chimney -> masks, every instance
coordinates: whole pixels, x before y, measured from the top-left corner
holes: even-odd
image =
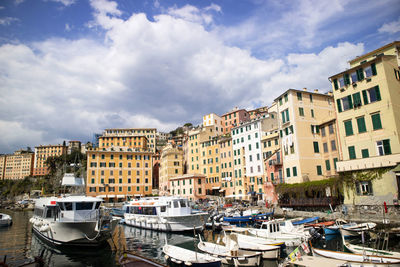
[[[307,91],[307,88],[305,87],[304,86],[303,91]]]
[[[314,92],[317,93],[318,93],[318,89],[314,89]]]

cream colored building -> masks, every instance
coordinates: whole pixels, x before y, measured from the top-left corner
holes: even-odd
[[[7,155],[5,158],[4,179],[11,179],[15,180],[20,179],[24,179],[24,178],[32,175],[33,173],[34,153],[30,151],[23,150],[15,151],[13,155]]]
[[[185,197],[193,201],[200,200],[198,199],[203,199],[206,197],[205,188],[205,182],[206,176],[199,174],[187,174],[175,177],[170,179],[170,181],[171,195],[176,196]]]
[[[355,177],[360,176],[365,179],[356,181],[352,194],[345,194],[345,204],[366,205],[381,205],[384,201],[389,205],[399,203],[400,179],[399,172],[389,171],[383,173],[381,179],[366,179],[370,173],[386,167],[390,169],[396,167],[400,162],[400,144],[399,140],[400,122],[400,42],[396,41],[387,45],[351,60],[349,69],[330,77],[337,110],[337,120],[342,158],[337,164],[338,172]]]
[[[233,154],[232,143],[232,139],[229,135],[227,136],[222,136],[218,141],[220,153],[220,170],[221,188],[220,192],[226,196],[232,196],[235,190],[233,179]]]
[[[183,175],[184,167],[183,152],[182,148],[175,145],[168,143],[163,149],[161,153],[159,173],[159,195],[170,195],[170,191],[169,184],[170,179],[174,177]]]
[[[289,89],[277,98],[275,100],[277,107],[279,119],[279,131],[281,142],[281,150],[283,157],[283,175],[285,183],[299,183],[308,181],[321,180],[330,177],[331,171],[327,172],[325,165],[325,157],[323,151],[323,143],[319,126],[325,122],[333,120],[336,115],[332,95],[318,92],[318,89],[311,92],[306,89],[301,90]],[[331,161],[330,166],[335,165]]]
[[[35,147],[34,166],[33,173],[34,176],[44,176],[48,174],[49,174],[48,168],[46,164],[45,165],[46,160],[50,157],[57,157],[61,156],[66,155],[67,151],[67,146],[66,146],[59,144],[57,145],[41,145],[37,147]]]
[[[67,153],[70,154],[74,151],[81,151],[81,142],[79,141],[69,141],[68,144]]]
[[[0,180],[4,179],[5,164],[6,156],[7,155],[0,155]]]
[[[133,197],[138,197],[152,195],[152,185],[153,157],[154,153],[147,146],[147,138],[144,134],[134,135],[130,135],[122,128],[122,132],[115,128],[112,132],[106,130],[103,136],[99,136],[99,147],[87,150],[87,195],[101,197],[105,199],[109,202],[120,202]]]
[[[201,173],[206,176],[206,183],[205,185],[206,195],[220,195],[221,186],[220,171],[220,160],[218,140],[218,136],[211,139],[200,142],[200,157],[201,155],[200,167]]]
[[[153,128],[127,128],[125,129],[114,128],[110,129],[106,129],[104,133],[103,134],[104,137],[121,137],[122,142],[120,142],[121,146],[123,146],[123,138],[125,138],[128,136],[145,136],[147,139],[147,147],[150,151],[154,153],[156,149],[156,145],[157,129]],[[128,145],[127,143],[124,145]]]
[[[203,125],[204,127],[211,126],[215,126],[215,129],[220,135],[221,133],[222,135],[224,126],[223,121],[221,117],[214,113],[211,113],[204,116],[203,117]]]

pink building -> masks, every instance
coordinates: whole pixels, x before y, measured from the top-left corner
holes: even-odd
[[[248,112],[244,109],[240,109],[236,108],[235,109],[221,116],[222,117],[223,129],[223,134],[230,133],[230,132],[234,125],[236,125],[240,123],[241,122],[250,120],[250,116]]]
[[[264,193],[265,191],[264,200],[271,204],[278,204],[278,199],[277,195],[275,191],[275,185],[280,183],[284,183],[284,180],[282,170],[282,158],[281,151],[277,149],[277,151],[264,160],[266,173],[265,177],[266,181],[264,185]]]

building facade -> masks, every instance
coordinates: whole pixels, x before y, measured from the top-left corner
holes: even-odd
[[[202,172],[202,174],[206,176],[205,185],[206,195],[220,195],[221,186],[220,171],[220,158],[219,151],[218,136],[211,139],[200,142],[200,152],[201,158],[200,165],[200,169]]]
[[[35,147],[34,162],[34,166],[33,173],[34,176],[44,176],[50,173],[49,172],[47,165],[45,164],[46,160],[50,157],[57,157],[66,155],[67,151],[67,146],[59,144],[57,145],[41,145],[37,147]]]
[[[23,179],[33,174],[34,154],[33,152],[24,150],[15,151],[13,155],[6,155],[5,160],[4,179],[11,179],[15,180],[19,179]]]
[[[147,147],[150,151],[150,152],[154,153],[156,149],[156,143],[157,129],[153,128],[131,128],[121,129],[115,128],[113,129],[106,129],[102,136],[105,137],[111,137],[118,138],[114,140],[119,140],[119,141],[122,145],[125,141],[125,145],[127,145],[128,140],[123,140],[128,136],[132,136],[137,137],[142,136],[146,137],[147,141]],[[132,142],[134,142],[133,139]]]
[[[221,186],[221,190],[224,196],[232,196],[235,190],[233,179],[233,159],[232,138],[228,135],[226,136],[222,136],[218,141],[220,153],[220,168]]]
[[[0,180],[3,180],[4,179],[5,165],[6,155],[0,155]]]
[[[170,184],[169,182],[171,178],[178,176],[183,176],[184,167],[183,152],[182,148],[170,143],[164,147],[161,153],[159,174],[160,180],[159,185],[160,195],[170,195],[171,193],[169,186]]]
[[[171,195],[176,196],[185,197],[193,201],[200,200],[198,199],[203,199],[206,197],[205,188],[205,182],[206,176],[199,174],[185,174],[185,175],[174,177],[170,179],[169,183],[170,183],[169,187],[171,188]]]
[[[250,120],[250,116],[246,110],[244,109],[240,109],[236,108],[231,111],[221,116],[223,120],[223,125],[224,129],[223,130],[223,134],[225,134],[230,133],[232,128],[242,122]]]
[[[211,126],[215,126],[215,130],[220,134],[223,134],[224,130],[223,131],[224,127],[223,121],[221,117],[214,113],[211,113],[204,116],[203,117],[203,125],[204,127]]]

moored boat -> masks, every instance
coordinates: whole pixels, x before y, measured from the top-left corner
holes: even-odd
[[[127,209],[124,214],[125,224],[136,227],[153,230],[173,232],[177,232],[199,230],[203,229],[209,215],[205,212],[199,213],[192,213],[191,208],[186,198],[176,197],[150,197],[132,201],[127,205]]]
[[[10,226],[12,223],[12,217],[10,215],[2,213],[0,213],[0,227],[3,226]]]
[[[352,244],[348,241],[342,236],[343,245],[345,248],[353,253],[358,254],[369,255],[384,256],[396,258],[400,259],[400,252],[393,251],[386,249],[381,249],[369,247],[365,245],[358,245]]]
[[[167,267],[167,266],[156,262],[150,259],[144,258],[146,257],[141,256],[131,253],[125,252],[119,259],[119,264],[123,267]]]
[[[343,237],[353,237],[361,235],[362,232],[367,231],[373,230],[376,226],[376,223],[359,223],[361,224],[356,224],[352,226],[344,226],[340,227],[340,231]]]

